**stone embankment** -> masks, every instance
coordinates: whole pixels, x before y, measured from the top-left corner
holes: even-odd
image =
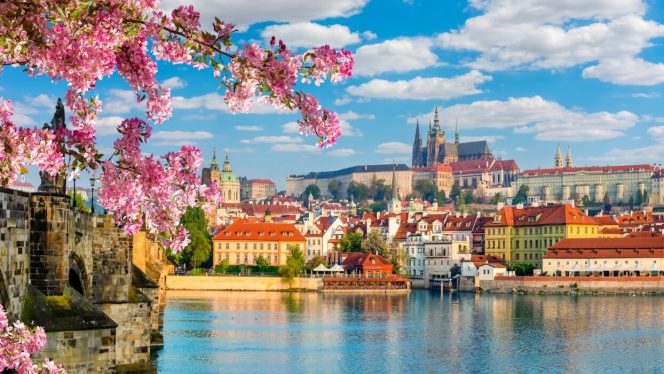
[[[497,277],[493,280],[480,280],[480,292],[497,293],[523,293],[546,294],[603,294],[624,295],[641,294],[664,295],[664,277],[552,277],[535,276],[531,277]]]
[[[321,278],[295,278],[290,284],[288,281],[278,277],[233,276],[182,276],[168,275],[165,280],[167,290],[185,290],[208,291],[291,291],[295,290],[300,291],[319,291],[323,286],[323,282]]]

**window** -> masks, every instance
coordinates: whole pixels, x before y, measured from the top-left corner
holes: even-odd
[[[226,243],[225,248],[227,250],[231,249],[230,248],[230,243]]]

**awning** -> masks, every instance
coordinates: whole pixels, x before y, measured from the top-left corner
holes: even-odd
[[[318,272],[326,272],[331,270],[325,266],[326,265],[320,264],[315,268],[314,267],[313,271]]]
[[[341,265],[337,264],[336,264],[329,270],[332,272],[344,272],[345,270]]]

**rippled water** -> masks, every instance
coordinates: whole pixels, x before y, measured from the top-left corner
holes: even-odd
[[[427,291],[415,291],[408,295],[350,295],[307,293],[215,292],[201,293],[170,293],[164,319],[164,347],[152,355],[160,373],[334,373],[531,372],[664,372],[664,298],[648,296],[568,296],[480,295],[464,294],[451,296]]]

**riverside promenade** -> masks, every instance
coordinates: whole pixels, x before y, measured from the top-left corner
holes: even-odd
[[[622,295],[641,294],[664,295],[664,277],[660,276],[648,277],[560,277],[538,276],[528,276],[516,277],[497,277],[493,280],[480,280],[479,292],[496,293],[529,293],[552,294],[603,294]]]

